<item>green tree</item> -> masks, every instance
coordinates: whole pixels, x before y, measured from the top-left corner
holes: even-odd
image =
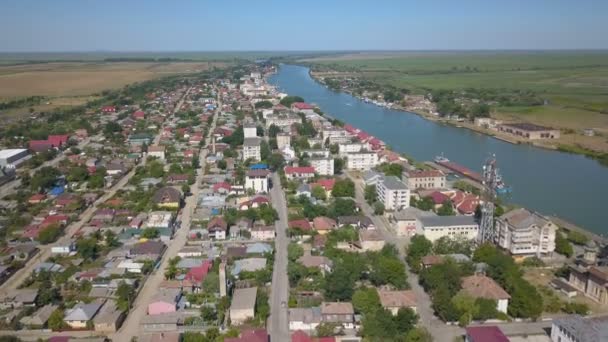
[[[406,336],[405,341],[406,342],[433,342],[433,339],[431,334],[423,327],[418,327],[409,331]]]
[[[370,313],[380,308],[381,308],[380,301],[376,288],[371,287],[371,288],[366,287],[362,287],[355,291],[352,297],[352,303],[354,308],[356,312],[364,314]]]
[[[135,289],[130,285],[123,281],[121,281],[118,286],[116,292],[117,302],[117,306],[120,310],[124,311],[128,311],[132,305],[135,294]]]
[[[451,216],[455,215],[454,208],[453,210],[453,205],[451,200],[445,200],[442,205],[437,212],[438,215],[441,216]]]
[[[45,166],[40,169],[34,173],[29,182],[32,190],[37,191],[43,190],[52,187],[57,179],[61,174],[59,170],[53,167]]]
[[[98,257],[99,251],[99,247],[95,238],[90,238],[82,239],[82,238],[76,241],[76,248],[77,252],[83,259],[88,260],[94,260]]]
[[[142,237],[148,239],[154,239],[159,237],[160,235],[159,230],[155,228],[145,228],[141,234]]]
[[[355,186],[352,180],[348,179],[349,178],[346,178],[342,179],[337,179],[332,190],[332,196],[335,197],[355,197]]]
[[[379,309],[363,315],[362,324],[362,335],[372,340],[384,341],[385,340],[390,340],[399,334],[396,323],[393,318],[392,314],[387,310],[383,309]]]
[[[302,97],[298,96],[287,96],[283,98],[282,98],[280,102],[282,105],[289,108],[293,103],[298,102],[305,102],[305,101]]]
[[[54,331],[56,331],[60,330],[64,327],[64,323],[63,318],[64,318],[64,314],[62,309],[56,309],[49,317],[47,324],[50,329]]]
[[[400,308],[397,313],[396,317],[394,319],[396,323],[397,329],[400,334],[406,333],[414,328],[418,320],[418,315],[410,308]]]
[[[285,164],[284,157],[279,153],[273,153],[268,159],[268,164],[271,170],[279,170],[283,168],[284,162]]]
[[[376,215],[380,215],[384,214],[385,209],[384,204],[378,201],[374,203],[374,214]]]
[[[217,167],[223,170],[225,170],[227,167],[227,163],[226,161],[222,159],[217,162]]]
[[[328,337],[333,336],[336,334],[336,330],[338,326],[336,323],[326,322],[322,322],[315,328],[317,337]]]
[[[58,224],[53,224],[41,230],[39,234],[38,235],[38,241],[42,244],[48,244],[53,242],[57,240],[60,235],[61,235],[63,230],[61,226]]]
[[[567,235],[567,239],[571,242],[578,245],[585,245],[589,240],[588,236],[582,233],[576,231],[570,230]]]
[[[273,124],[271,124],[268,129],[268,133],[269,137],[274,138],[276,138],[278,133],[282,132],[281,131],[281,128]]]
[[[560,231],[556,231],[555,246],[555,251],[560,254],[565,255],[566,257],[570,257],[574,254],[573,248],[569,241],[563,235]]]
[[[83,166],[75,166],[70,168],[69,172],[66,178],[69,182],[79,182],[83,181],[87,179],[89,175],[87,169]]]
[[[104,234],[104,240],[107,247],[111,248],[115,248],[120,246],[121,244],[119,240],[117,238],[116,234],[110,230],[107,230]]]
[[[303,248],[299,245],[295,243],[290,243],[288,246],[288,260],[293,261],[295,261],[301,257],[304,253]]]
[[[263,100],[255,103],[255,108],[258,109],[268,109],[273,107],[273,103],[267,100]]]
[[[313,186],[311,193],[312,192],[313,197],[319,200],[324,200],[327,198],[326,193],[324,188],[318,185]]]
[[[334,158],[334,174],[337,175],[341,174],[344,168],[345,163],[344,159],[340,158]]]
[[[364,197],[367,203],[371,205],[373,203],[377,200],[377,196],[376,189],[375,185],[367,185],[366,188],[365,186]]]
[[[454,306],[459,312],[460,316],[459,321],[459,325],[463,327],[468,325],[478,313],[479,309],[474,298],[467,294],[461,292],[451,299]]]
[[[427,239],[422,235],[415,235],[411,240],[409,245],[407,249],[407,253],[406,260],[408,264],[415,272],[419,271],[421,267],[421,258],[431,253],[433,245],[432,242]]]
[[[398,178],[402,177],[403,170],[403,166],[399,164],[389,163],[383,163],[377,167],[378,170],[382,172],[387,176],[394,176]]]

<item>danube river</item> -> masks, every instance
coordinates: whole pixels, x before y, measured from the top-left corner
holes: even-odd
[[[491,153],[495,153],[504,180],[513,190],[510,201],[538,211],[544,214],[558,216],[596,233],[607,234],[608,208],[604,196],[608,194],[608,168],[591,159],[582,156],[537,148],[526,145],[514,145],[465,129],[429,121],[415,114],[392,110],[366,103],[348,94],[331,91],[311,78],[306,67],[287,65],[282,65],[278,73],[270,77],[269,82],[288,94],[301,96],[308,102],[318,105],[322,111],[340,120],[366,131],[382,140],[398,152],[402,152],[418,160],[431,160],[442,152],[446,158],[479,172],[483,163]]]

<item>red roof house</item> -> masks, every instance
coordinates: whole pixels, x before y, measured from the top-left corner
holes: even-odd
[[[53,147],[51,143],[47,140],[33,140],[29,141],[29,149],[34,152],[43,152],[48,150],[52,148]]]
[[[318,216],[320,217],[315,217],[313,220],[313,225],[315,230],[316,230],[321,234],[323,234],[337,228],[337,225],[336,221],[330,218],[322,216]]]
[[[225,338],[224,341],[227,342],[269,342],[269,336],[266,329],[254,329],[252,330],[246,330],[241,333],[240,337],[236,338]]]
[[[305,231],[311,230],[312,228],[308,220],[304,219],[299,219],[301,220],[293,220],[288,222],[288,227],[291,228],[298,228]]]
[[[496,326],[478,326],[476,327],[467,327],[466,330],[467,341],[474,342],[508,342],[509,340],[500,329]]]
[[[324,188],[324,190],[329,192],[330,191],[333,189],[336,180],[332,178],[333,179],[321,179],[316,182],[311,184],[311,187],[318,186],[320,186]]]
[[[428,196],[433,200],[434,204],[439,205],[443,204],[446,201],[451,199],[446,195],[438,191],[435,191]]]
[[[145,119],[145,113],[142,111],[135,111],[132,115],[133,118],[137,120],[141,120]]]
[[[194,267],[189,270],[185,277],[185,279],[190,281],[194,283],[194,284],[198,284],[200,285],[207,275],[212,266],[212,265],[211,261],[207,260],[205,260],[200,266]]]
[[[28,199],[28,203],[33,204],[37,204],[42,202],[46,199],[46,195],[44,194],[34,194]]]
[[[213,185],[213,192],[219,192],[226,193],[230,192],[231,188],[231,185],[228,183],[224,182],[220,182]]]
[[[51,143],[52,147],[54,147],[59,148],[63,146],[67,143],[69,139],[69,135],[65,134],[63,135],[49,135],[47,140]]]
[[[307,103],[303,102],[294,102],[291,106],[292,109],[297,110],[313,110],[314,108],[313,106]]]
[[[102,112],[105,113],[112,113],[116,112],[116,107],[114,106],[103,106],[101,109]]]
[[[313,167],[299,167],[287,166],[284,170],[287,178],[289,179],[300,178],[310,178],[314,177],[315,173],[315,168]]]

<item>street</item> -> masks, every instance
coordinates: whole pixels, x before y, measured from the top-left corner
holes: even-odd
[[[289,293],[289,285],[287,273],[287,246],[289,242],[287,235],[287,218],[286,203],[279,176],[276,172],[272,176],[273,187],[270,192],[271,197],[273,204],[279,215],[279,219],[275,224],[276,233],[275,244],[275,260],[272,279],[270,301],[271,313],[268,322],[268,330],[272,341],[289,341],[288,309],[287,305]]]
[[[128,341],[131,337],[140,335],[140,329],[139,329],[141,318],[147,315],[147,307],[153,298],[157,293],[161,283],[164,279],[165,270],[168,265],[170,259],[176,256],[180,249],[185,245],[187,238],[187,234],[190,228],[193,213],[196,208],[199,196],[200,190],[198,186],[203,178],[207,153],[207,149],[202,148],[200,154],[200,168],[198,169],[195,184],[192,188],[192,195],[186,198],[184,207],[182,210],[181,219],[182,223],[178,228],[163,255],[160,262],[160,267],[149,275],[141,290],[135,300],[132,308],[122,326],[117,332],[110,336],[115,341]],[[207,146],[210,142],[210,137],[214,130],[218,115],[216,114],[205,141]]]

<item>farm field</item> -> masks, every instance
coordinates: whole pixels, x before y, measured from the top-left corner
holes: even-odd
[[[527,122],[575,131],[564,135],[563,143],[574,144],[597,151],[606,151],[608,146],[608,57],[608,51],[566,52],[522,52],[372,52],[323,57],[301,60],[322,71],[340,71],[340,77],[358,76],[379,84],[408,89],[413,92],[422,94],[435,89],[457,90],[470,88],[491,89],[530,90],[547,101],[545,106],[523,107],[492,107],[492,116],[503,120]],[[578,135],[585,128],[594,128],[601,136],[579,139],[570,135]]]
[[[221,62],[163,63],[114,62],[110,63],[96,62],[85,63],[77,62],[66,62],[64,63],[49,63],[0,66],[0,101],[6,101],[11,99],[30,96],[69,97],[88,95],[107,89],[120,87],[132,83],[175,74],[185,74],[198,72],[214,66],[220,67],[226,64]]]

